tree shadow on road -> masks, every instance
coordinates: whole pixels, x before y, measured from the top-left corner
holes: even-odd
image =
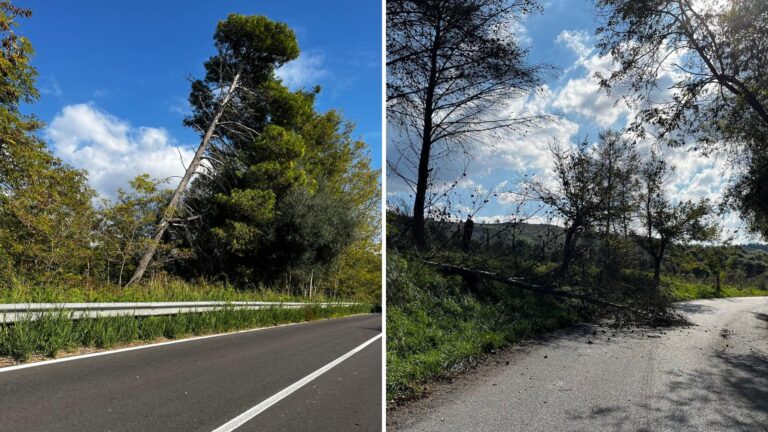
[[[714,312],[716,310],[713,307],[705,304],[697,303],[680,303],[673,306],[677,310],[689,314],[706,314]]]
[[[665,414],[665,422],[673,424],[690,425],[689,414],[699,417],[697,423],[701,424],[703,419],[706,430],[765,431],[768,426],[768,357],[763,353],[735,354],[720,352],[712,357],[709,365],[690,372],[671,372],[673,378],[667,387],[667,393],[661,398],[671,410]]]
[[[663,389],[657,391],[653,398],[609,405],[596,405],[591,407],[591,412],[569,413],[572,424],[571,431],[622,431],[647,432],[659,430],[690,431],[720,431],[765,432],[768,428],[768,356],[765,352],[733,353],[723,351],[712,355],[707,363],[689,371],[672,370],[664,377],[667,383]]]

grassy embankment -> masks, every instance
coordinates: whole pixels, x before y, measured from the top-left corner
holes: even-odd
[[[215,283],[198,282],[192,283],[176,279],[172,279],[165,281],[152,281],[127,287],[122,287],[112,284],[92,286],[57,284],[15,282],[10,288],[0,289],[0,303],[52,303],[75,302],[149,302],[172,301],[307,301],[304,297],[286,294],[274,289],[246,290],[237,290],[231,286]],[[355,301],[352,299],[328,299],[321,296],[313,296],[313,301]]]
[[[426,391],[428,382],[433,379],[450,375],[467,367],[482,354],[543,332],[566,326],[576,321],[575,315],[560,303],[509,288],[489,285],[482,288],[491,298],[482,299],[467,291],[458,277],[445,277],[428,268],[416,268],[394,254],[389,254],[387,267],[387,399],[400,400],[416,397]]]
[[[665,288],[667,295],[674,301],[680,301],[700,299],[722,298],[733,297],[768,296],[768,291],[754,287],[748,287],[726,284],[722,285],[719,293],[713,284],[707,284],[696,281],[687,280],[683,278],[672,276],[662,276],[662,284]]]
[[[152,317],[112,317],[72,320],[65,311],[49,314],[38,320],[29,320],[13,324],[0,325],[0,357],[9,357],[18,363],[37,355],[54,357],[63,352],[74,352],[83,348],[108,348],[137,341],[151,341],[225,332],[295,322],[338,317],[372,311],[372,305],[365,304],[349,307],[321,307],[315,304],[301,309],[283,309],[245,310],[226,307],[216,311]],[[240,291],[220,284],[190,283],[178,280],[151,282],[125,288],[112,285],[107,285],[82,289],[64,285],[16,282],[12,287],[0,290],[0,303],[127,302],[198,301],[309,301],[302,297],[283,294],[274,290]],[[311,302],[356,301],[353,299],[331,299],[315,295]]]

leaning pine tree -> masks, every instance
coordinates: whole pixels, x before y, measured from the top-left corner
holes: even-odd
[[[204,113],[196,113],[195,119],[186,123],[197,128],[202,134],[201,143],[165,210],[151,241],[128,284],[135,284],[142,279],[168,227],[178,221],[177,216],[185,192],[193,176],[198,173],[211,142],[221,128],[225,128],[245,134],[253,133],[248,126],[224,120],[232,100],[252,98],[257,95],[255,87],[272,76],[275,69],[285,63],[298,57],[299,50],[294,33],[286,24],[273,22],[263,16],[245,16],[233,14],[218,24],[214,37],[217,53],[205,63],[206,74],[205,79],[193,81],[190,102],[195,106],[215,106],[214,110]]]

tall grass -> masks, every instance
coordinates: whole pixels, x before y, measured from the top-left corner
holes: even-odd
[[[760,289],[756,287],[744,286],[738,286],[726,284],[722,285],[720,291],[717,291],[713,283],[703,283],[698,281],[694,281],[675,276],[662,276],[662,284],[665,288],[667,295],[674,301],[680,301],[700,299],[735,297],[764,296],[768,296],[768,290]]]
[[[274,308],[255,310],[226,307],[212,311],[164,316],[141,317],[121,316],[72,320],[67,312],[62,311],[44,315],[36,320],[25,320],[9,325],[0,325],[0,356],[10,357],[18,362],[25,362],[34,354],[54,357],[63,350],[70,350],[81,347],[109,348],[119,344],[139,340],[152,341],[163,337],[173,339],[188,336],[224,332],[296,322],[338,317],[371,311],[371,305],[360,305],[345,307],[323,307],[312,305],[303,308],[295,309]]]
[[[446,375],[463,368],[479,355],[542,332],[565,326],[573,322],[576,317],[560,303],[503,287],[487,286],[487,298],[469,293],[458,277],[445,277],[427,268],[411,269],[405,260],[390,253],[387,265],[387,396],[389,400],[411,398],[423,392],[428,381]]]
[[[177,279],[151,281],[127,287],[122,287],[112,284],[81,286],[72,286],[64,284],[49,284],[16,280],[9,286],[0,289],[0,303],[52,303],[75,302],[144,302],[167,301],[302,301],[307,299],[301,297],[284,294],[274,289],[263,288],[252,290],[236,290],[232,286],[221,283],[211,283],[203,281],[189,282]],[[320,296],[313,297],[313,301],[328,300]],[[353,299],[332,299],[337,302]]]

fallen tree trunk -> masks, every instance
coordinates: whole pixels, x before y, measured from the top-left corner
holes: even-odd
[[[521,278],[510,277],[486,271],[457,266],[450,264],[438,263],[430,261],[423,261],[424,263],[437,268],[442,273],[446,275],[458,275],[464,277],[484,278],[495,281],[540,294],[579,300],[625,310],[628,306],[609,302],[594,298],[589,296],[563,291],[553,287],[547,287],[529,283]]]

